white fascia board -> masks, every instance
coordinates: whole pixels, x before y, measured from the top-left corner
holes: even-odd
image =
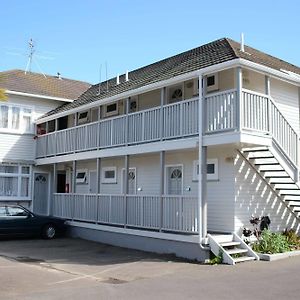
[[[37,94],[33,94],[21,92],[13,91],[9,90],[5,90],[5,93],[13,95],[23,96],[27,97],[31,97],[44,99],[57,101],[68,102],[73,102],[74,100],[64,98],[49,96],[41,95]]]
[[[83,160],[87,160],[99,158],[115,157],[127,155],[135,155],[149,153],[158,153],[161,151],[182,150],[189,149],[195,149],[198,145],[198,136],[190,138],[166,141],[152,143],[146,144],[141,144],[130,146],[112,148],[102,149],[103,150],[86,151],[75,153],[44,158],[40,158],[36,159],[36,165],[45,165],[49,164]]]
[[[297,78],[286,73],[282,71],[279,71],[269,67],[256,63],[250,61],[245,59],[240,59],[240,63],[242,67],[245,67],[264,74],[265,75],[270,75],[271,77],[275,77],[285,81],[291,84],[298,86],[300,86],[300,79],[297,79]]]
[[[43,123],[48,121],[68,115],[73,114],[77,112],[82,111],[101,105],[105,104],[137,95],[168,86],[174,85],[183,81],[199,77],[201,75],[205,75],[228,69],[234,67],[238,66],[240,59],[234,59],[229,61],[214,65],[191,72],[187,73],[165,80],[161,81],[151,84],[135,89],[103,99],[96,101],[59,113],[46,117],[40,119],[35,122],[38,124]]]

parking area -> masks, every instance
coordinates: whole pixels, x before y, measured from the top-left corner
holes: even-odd
[[[300,293],[299,282],[300,256],[270,263],[264,262],[245,263],[234,267],[225,265],[211,266],[179,260],[171,256],[163,256],[76,239],[63,238],[54,240],[0,240],[0,299],[146,299],[164,299],[170,296],[174,299],[199,299],[203,297],[214,299],[235,299],[239,297],[246,299],[296,299]]]

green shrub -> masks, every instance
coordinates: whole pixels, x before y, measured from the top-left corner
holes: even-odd
[[[287,237],[281,233],[273,233],[269,230],[264,230],[261,235],[260,239],[252,245],[253,250],[257,252],[270,254],[281,253],[292,250],[291,249]]]
[[[300,248],[300,238],[295,231],[295,230],[292,229],[288,230],[286,229],[283,233],[283,234],[286,238],[289,244],[293,250],[299,250]]]
[[[220,249],[219,255],[217,256],[216,256],[212,254],[213,256],[214,257],[210,259],[209,262],[210,265],[214,265],[221,264],[223,261],[223,253]]]

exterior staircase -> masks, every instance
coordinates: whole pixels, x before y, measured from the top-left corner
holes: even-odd
[[[217,256],[221,254],[223,258],[223,263],[231,265],[235,265],[237,263],[256,260],[259,260],[259,257],[237,234],[233,233],[234,234],[224,234],[220,235],[216,234],[208,234],[208,240],[212,253]]]
[[[260,175],[287,206],[294,214],[298,219],[300,216],[300,188],[299,184],[295,181],[295,177],[293,173],[289,168],[287,168],[285,163],[277,154],[275,149],[266,147],[257,147],[253,148],[245,149],[240,152]]]

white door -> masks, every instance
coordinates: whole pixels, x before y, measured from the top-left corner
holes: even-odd
[[[49,178],[48,174],[40,173],[35,173],[34,176],[34,194],[33,211],[38,214],[47,215],[48,211],[48,200],[49,182]]]
[[[136,194],[136,170],[135,168],[131,168],[129,169],[128,178],[128,194],[131,195]],[[125,186],[126,188],[125,179],[125,169],[122,169],[122,193],[125,193]]]
[[[182,183],[183,185],[182,178],[182,166],[169,166],[171,167],[167,167],[167,173],[166,171],[167,177],[167,182],[166,180],[167,186],[167,194],[172,195],[182,195]]]
[[[90,171],[89,174],[89,192],[92,194],[96,194],[97,192],[97,171]]]

